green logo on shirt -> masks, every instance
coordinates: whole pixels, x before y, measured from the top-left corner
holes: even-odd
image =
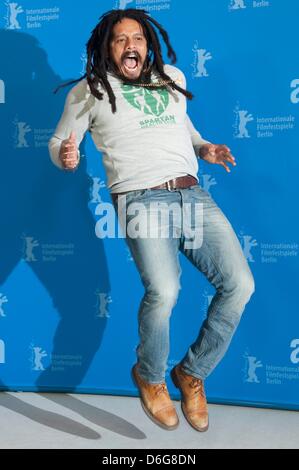
[[[129,85],[122,85],[123,96],[132,106],[136,108],[140,111],[146,114],[157,116],[159,116],[164,113],[169,103],[169,92],[165,89],[150,90],[143,87],[137,87]]]

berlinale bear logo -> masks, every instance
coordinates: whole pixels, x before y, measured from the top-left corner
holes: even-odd
[[[164,113],[169,103],[169,95],[168,91],[164,89],[154,90],[149,90],[142,87],[137,88],[130,85],[122,85],[123,95],[128,102],[134,107],[140,111],[146,114],[157,116],[159,116]]]

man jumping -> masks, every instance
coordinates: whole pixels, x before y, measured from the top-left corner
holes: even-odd
[[[143,9],[111,10],[102,15],[87,43],[87,62],[85,76],[68,83],[79,82],[68,92],[63,113],[49,144],[50,158],[59,168],[72,171],[78,167],[80,160],[79,144],[88,130],[97,148],[102,154],[107,183],[116,210],[121,204],[126,208],[125,225],[129,226],[132,219],[132,208],[135,202],[142,207],[138,221],[140,233],[150,219],[156,225],[155,212],[158,203],[169,216],[169,207],[179,208],[172,217],[162,218],[159,229],[170,229],[168,237],[152,237],[145,233],[137,237],[126,234],[126,241],[137,267],[145,290],[138,313],[138,324],[140,340],[137,350],[137,362],[132,369],[132,376],[140,392],[142,406],[149,417],[157,424],[165,429],[175,429],[179,422],[175,407],[170,398],[165,381],[169,348],[169,319],[179,293],[181,270],[178,257],[180,251],[204,275],[216,290],[196,340],[187,349],[185,356],[171,371],[171,378],[182,394],[182,410],[188,422],[198,431],[208,430],[208,411],[203,382],[225,354],[246,305],[254,291],[254,280],[236,235],[229,221],[208,193],[200,186],[197,175],[199,158],[211,163],[220,165],[230,172],[228,164],[237,165],[227,145],[214,144],[203,139],[192,123],[186,111],[186,98],[193,99],[192,93],[187,91],[185,75],[180,69],[163,61],[157,29],[165,42],[168,56],[173,65],[176,61],[176,55],[170,44],[168,34],[157,21]],[[202,217],[191,216],[188,228],[181,223],[195,206],[202,208]],[[201,234],[201,243],[190,245],[190,233]]]

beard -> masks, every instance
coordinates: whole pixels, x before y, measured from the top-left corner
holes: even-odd
[[[125,75],[113,60],[108,60],[107,67],[107,71],[111,72],[125,84],[131,85],[129,84],[146,83],[150,83],[151,79],[152,65],[149,60],[150,59],[146,58],[143,64],[143,66],[141,70],[139,75],[135,78],[130,78]]]

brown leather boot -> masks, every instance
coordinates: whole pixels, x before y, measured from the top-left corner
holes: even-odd
[[[157,384],[152,384],[144,381],[138,373],[138,364],[135,364],[132,370],[132,377],[136,385],[139,389],[141,397],[141,403],[145,412],[151,420],[164,429],[171,430],[178,428],[179,420],[174,405],[171,400],[165,382]]]
[[[171,370],[171,377],[176,387],[180,389],[182,396],[182,400],[181,405],[184,416],[192,427],[198,431],[202,432],[207,430],[209,425],[207,401],[206,400],[203,381],[191,375],[186,374],[182,369],[180,363]]]

